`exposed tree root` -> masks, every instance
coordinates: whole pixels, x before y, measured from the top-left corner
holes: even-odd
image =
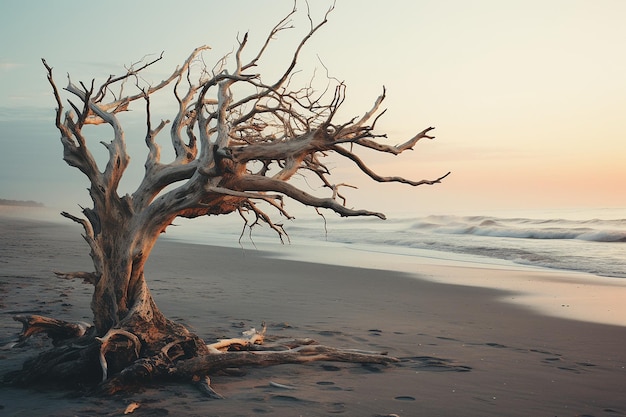
[[[14,317],[14,320],[21,322],[23,326],[18,342],[21,343],[31,336],[38,333],[45,333],[52,339],[53,345],[57,346],[60,343],[69,339],[78,338],[84,336],[91,327],[88,323],[78,322],[73,323],[37,315],[31,315],[25,316],[19,315]]]
[[[141,347],[141,343],[137,336],[125,330],[119,329],[111,329],[105,336],[101,338],[97,337],[95,339],[102,344],[101,345],[99,355],[99,361],[101,365],[102,369],[102,382],[106,381],[108,376],[108,366],[105,355],[107,351],[111,348],[111,340],[116,336],[123,336],[129,339],[133,343],[134,347],[134,352],[137,358],[139,358],[140,351]]]
[[[203,394],[209,398],[214,399],[225,399],[222,395],[216,392],[211,386],[210,377],[206,376],[202,378],[200,377],[194,378],[194,382],[197,379],[196,385]]]
[[[78,324],[36,316],[19,316],[15,319],[25,324],[19,340],[24,340],[33,334],[44,333],[52,337],[56,346],[25,363],[22,370],[11,372],[5,376],[5,381],[17,385],[30,385],[52,380],[71,381],[91,386],[94,393],[110,394],[135,388],[157,379],[186,381],[195,385],[199,390],[210,398],[222,398],[210,385],[209,375],[242,367],[264,367],[283,364],[300,364],[317,361],[381,364],[385,365],[399,360],[384,353],[334,348],[321,345],[310,339],[286,339],[264,344],[266,328],[264,323],[261,332],[252,329],[243,333],[242,337],[222,340],[206,346],[208,350],[200,352],[193,347],[197,341],[194,337],[182,337],[165,344],[157,351],[142,344],[143,336],[124,329],[112,329],[102,337],[97,337],[84,331],[78,336]],[[148,351],[156,354],[142,356]]]

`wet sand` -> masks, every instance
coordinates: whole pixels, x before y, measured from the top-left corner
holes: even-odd
[[[398,272],[278,259],[269,252],[180,243],[163,240],[158,243],[147,266],[147,277],[156,302],[168,317],[185,323],[210,343],[217,338],[236,337],[241,331],[268,322],[268,333],[288,337],[311,337],[326,345],[386,351],[402,361],[389,367],[328,363],[249,369],[244,377],[212,376],[213,387],[227,399],[209,401],[190,385],[160,382],[137,393],[117,395],[109,398],[75,397],[65,393],[0,387],[0,414],[9,416],[28,415],[69,416],[119,416],[132,401],[140,404],[132,416],[386,416],[626,416],[626,327],[552,317],[506,301],[520,294],[508,291],[439,282],[432,277],[478,273],[457,266],[424,264],[424,277]],[[87,247],[81,238],[79,225],[50,223],[0,216],[0,342],[10,342],[22,326],[11,319],[14,314],[40,314],[67,320],[90,320],[90,285],[56,278],[51,271],[92,270]],[[48,346],[46,339],[37,336],[23,348],[0,350],[0,375],[19,367],[23,361]],[[492,274],[519,274],[523,272],[495,269]],[[274,387],[271,382],[292,386],[290,390]]]

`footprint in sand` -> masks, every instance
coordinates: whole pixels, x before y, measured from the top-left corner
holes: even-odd
[[[343,334],[342,332],[338,331],[323,330],[318,332],[318,334],[322,336],[338,336]]]
[[[501,348],[499,349],[505,348],[509,348],[505,345],[503,345],[498,343],[490,342],[491,343],[486,343],[487,346],[495,348]]]
[[[394,398],[395,400],[404,401],[415,401],[416,399],[414,397],[410,396],[398,396]]]
[[[312,401],[289,395],[273,395],[270,397],[271,401],[275,401],[282,402],[307,405],[313,406],[315,403]]]
[[[329,391],[339,391],[344,390],[340,387],[336,386],[334,382],[328,381],[318,381],[316,384],[321,386],[324,387],[324,390]]]

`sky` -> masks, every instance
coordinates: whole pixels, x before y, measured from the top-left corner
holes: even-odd
[[[300,65],[304,75],[327,68],[331,76],[346,81],[348,97],[342,112],[349,118],[366,112],[385,85],[387,112],[378,127],[389,134],[389,144],[401,143],[426,127],[434,125],[436,140],[417,143],[415,150],[396,157],[384,155],[367,160],[379,174],[431,179],[452,171],[441,185],[412,188],[402,184],[373,184],[348,163],[333,166],[333,180],[357,185],[359,190],[346,190],[350,206],[386,212],[412,212],[423,214],[463,211],[477,214],[495,210],[626,207],[626,24],[626,0],[472,0],[403,1],[337,0],[328,23],[305,48]],[[160,81],[187,57],[194,48],[208,43],[213,49],[203,58],[211,63],[232,50],[239,35],[249,31],[251,55],[270,30],[292,7],[292,0],[241,0],[237,2],[136,0],[30,2],[21,0],[2,0],[0,10],[0,198],[39,201],[53,208],[70,209],[89,204],[86,179],[62,161],[62,149],[54,123],[55,103],[40,59],[44,57],[54,69],[58,85],[64,86],[68,72],[74,81],[103,81],[110,74],[121,74],[127,65],[163,51],[165,57],[144,76],[150,81]],[[293,43],[308,29],[305,2],[299,1],[293,30],[281,33],[258,71],[274,71],[288,60]],[[131,114],[125,127],[133,166],[125,183],[130,193],[138,182],[145,156],[143,116]],[[318,21],[332,2],[324,0],[309,0],[312,17]],[[92,138],[94,148],[108,133],[97,131]],[[162,134],[161,143],[166,148],[169,139]],[[154,116],[172,118],[173,113]]]

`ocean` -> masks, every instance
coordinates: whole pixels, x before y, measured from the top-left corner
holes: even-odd
[[[338,263],[350,263],[365,267],[373,267],[375,255],[393,254],[407,257],[416,256],[437,259],[486,264],[503,264],[583,272],[617,279],[626,278],[626,209],[537,210],[515,213],[511,211],[492,214],[457,214],[413,216],[409,214],[391,215],[385,221],[375,218],[340,218],[329,212],[325,217],[306,215],[294,220],[285,220],[284,227],[290,237],[283,247],[275,232],[264,226],[255,227],[252,231],[242,229],[242,222],[238,215],[176,221],[177,227],[169,227],[165,238],[203,244],[249,248],[283,253],[285,257],[295,257],[316,262],[320,260],[315,248],[326,248],[326,261],[332,262],[333,255]]]

